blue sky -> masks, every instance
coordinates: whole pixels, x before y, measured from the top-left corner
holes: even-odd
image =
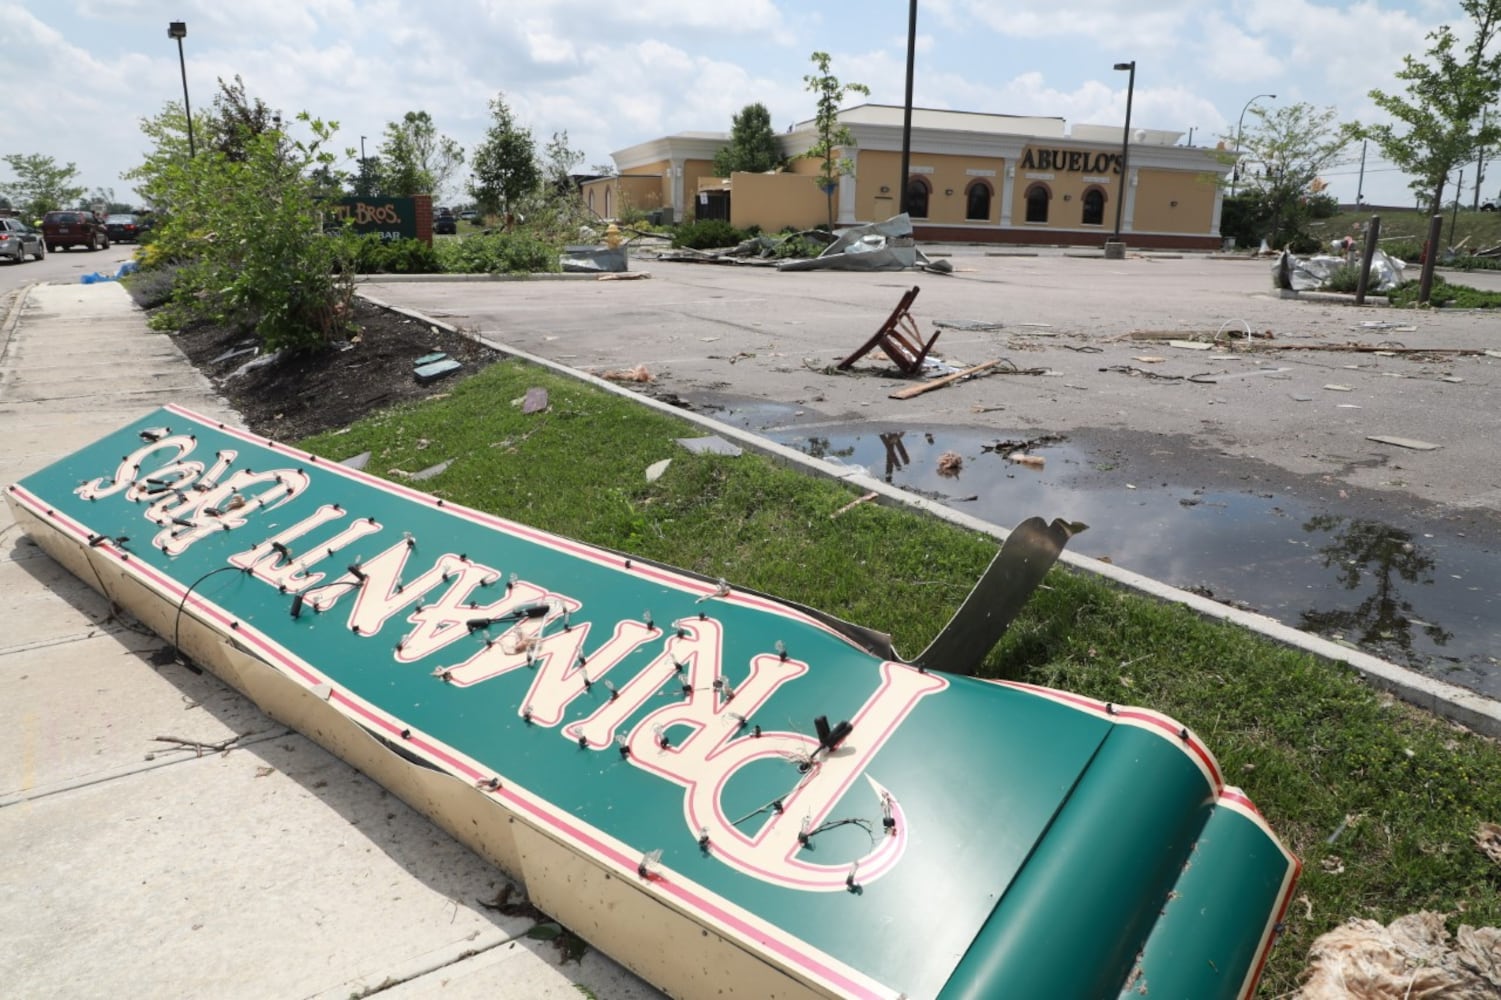
[[[871,86],[873,103],[902,103],[908,6],[901,0],[630,0],[174,0],[0,0],[0,38],[7,39],[8,85],[0,102],[0,152],[42,153],[77,165],[82,182],[132,200],[120,173],[139,162],[145,147],[137,122],[182,96],[177,47],[165,34],[168,21],[184,20],[188,91],[195,107],[207,107],[221,78],[243,77],[248,91],[290,117],[302,110],[339,122],[341,147],[376,149],[384,125],[409,110],[428,110],[441,130],[471,150],[488,122],[487,102],[499,92],[541,144],[560,130],[586,155],[584,166],[606,162],[611,151],[675,131],[728,130],[732,115],[752,100],[766,104],[778,129],[813,116],[813,103],[802,82],[813,50],[831,52],[836,75]],[[1425,34],[1443,22],[1466,27],[1458,2],[1436,0],[919,0],[915,103],[924,107],[1062,117],[1072,124],[1117,124],[1124,116],[1127,77],[1113,63],[1137,60],[1133,125],[1192,133],[1195,145],[1231,134],[1248,99],[1273,92],[1259,106],[1299,102],[1336,109],[1339,120],[1380,120],[1367,94],[1373,87],[1397,91],[1402,55],[1426,50]],[[1371,149],[1362,189],[1367,202],[1411,205],[1405,179]],[[1355,200],[1360,149],[1349,164],[1328,171],[1331,191],[1343,201]],[[1487,198],[1501,193],[1500,165],[1481,188]],[[1470,204],[1475,170],[1468,166],[1463,202]]]

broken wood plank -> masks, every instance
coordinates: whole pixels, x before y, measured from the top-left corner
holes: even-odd
[[[996,359],[921,384],[908,387],[891,393],[889,398],[898,399],[908,399],[990,369],[1002,363],[1004,359]]]
[[[1366,438],[1373,442],[1387,444],[1413,450],[1427,451],[1436,450],[1442,446],[1419,440],[1400,437],[1380,435],[1371,435]]]

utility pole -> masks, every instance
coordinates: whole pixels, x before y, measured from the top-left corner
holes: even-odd
[[[1463,184],[1463,168],[1460,169],[1456,186],[1453,211],[1451,217],[1451,224],[1448,245],[1452,248],[1454,244],[1455,228],[1457,221],[1457,216]]]

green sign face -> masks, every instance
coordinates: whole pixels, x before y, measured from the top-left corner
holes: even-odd
[[[94,562],[96,579],[128,581],[163,607],[191,617],[412,760],[463,780],[474,795],[640,893],[648,903],[703,927],[706,937],[821,995],[845,997],[1102,996],[1140,987],[1159,995],[1230,998],[1251,994],[1298,869],[1242,793],[1225,785],[1212,755],[1189,731],[1163,716],[1026,685],[993,683],[881,659],[824,619],[791,605],[469,510],[168,407],[24,480],[6,494],[19,519],[54,552]],[[701,970],[706,958],[682,941],[684,964]],[[609,952],[613,933],[602,915],[599,945]]]
[[[384,242],[400,239],[414,239],[418,237],[416,200],[408,197],[389,197],[369,198],[347,197],[332,203],[327,209],[330,224],[359,233],[378,233]]]

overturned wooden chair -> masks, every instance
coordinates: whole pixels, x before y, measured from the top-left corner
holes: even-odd
[[[902,372],[911,375],[920,372],[923,362],[942,331],[937,331],[924,343],[915,320],[910,314],[910,308],[921,288],[914,285],[902,298],[896,307],[877,332],[857,350],[838,364],[838,370],[848,369],[858,360],[874,348],[880,347]]]

